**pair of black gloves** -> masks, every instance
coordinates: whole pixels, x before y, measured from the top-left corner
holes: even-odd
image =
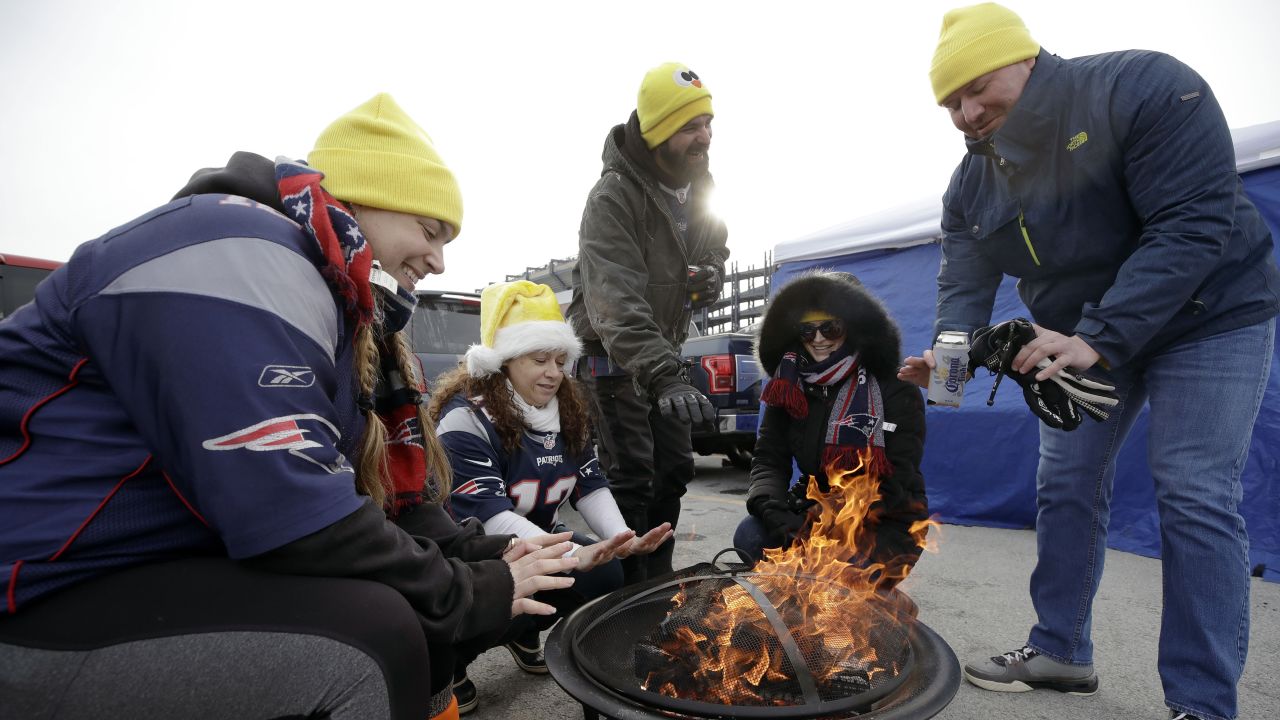
[[[971,374],[979,367],[985,367],[997,377],[986,404],[991,405],[1002,376],[1009,376],[1022,388],[1024,399],[1035,415],[1051,427],[1069,431],[1078,428],[1085,414],[1099,422],[1107,419],[1111,410],[1119,403],[1113,386],[1090,379],[1074,368],[1068,367],[1058,371],[1044,382],[1035,380],[1036,373],[1050,365],[1052,359],[1042,359],[1031,373],[1022,373],[1011,368],[1012,361],[1024,345],[1036,337],[1035,329],[1027,319],[1016,319],[978,329],[972,336],[968,367]]]

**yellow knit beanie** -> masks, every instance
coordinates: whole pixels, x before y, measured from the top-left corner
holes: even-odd
[[[491,284],[481,292],[481,343],[468,348],[465,358],[468,371],[473,377],[481,377],[498,372],[506,361],[531,352],[544,351],[566,352],[566,364],[572,364],[581,353],[581,344],[569,324],[565,321],[554,292],[549,286],[524,280]]]
[[[800,323],[811,323],[837,319],[835,316],[823,310],[816,309],[812,309],[805,312],[800,319]]]
[[[649,71],[645,76],[638,92],[637,111],[642,136],[648,148],[652,149],[662,144],[693,118],[703,115],[713,115],[710,93],[698,75],[680,63],[665,63]]]
[[[938,43],[929,74],[936,100],[940,105],[954,92],[984,74],[1038,55],[1040,46],[1032,37],[1020,17],[1008,9],[995,3],[986,3],[951,10],[945,14]]]
[[[321,134],[308,157],[308,164],[325,174],[322,186],[338,199],[375,208],[434,218],[452,225],[455,237],[460,234],[463,211],[461,195],[456,179],[435,150],[431,138],[400,107],[389,94],[381,93],[331,123]]]

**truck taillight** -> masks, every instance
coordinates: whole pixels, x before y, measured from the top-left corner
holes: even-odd
[[[708,375],[708,390],[710,394],[724,394],[731,393],[734,389],[734,361],[732,355],[724,354],[704,356],[701,360],[701,365]]]

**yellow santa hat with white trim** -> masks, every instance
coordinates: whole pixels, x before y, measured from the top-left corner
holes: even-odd
[[[489,285],[481,292],[481,342],[470,347],[465,355],[467,370],[472,376],[480,377],[499,372],[506,361],[528,353],[540,351],[563,352],[567,354],[566,365],[571,364],[581,355],[581,343],[563,316],[554,292],[549,286],[524,280]]]

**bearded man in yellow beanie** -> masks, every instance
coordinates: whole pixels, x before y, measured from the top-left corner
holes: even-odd
[[[577,334],[584,341],[584,356],[576,370],[591,403],[605,472],[628,526],[642,534],[665,523],[678,524],[681,497],[694,472],[689,425],[713,422],[717,414],[709,401],[690,384],[679,354],[694,310],[711,306],[719,297],[728,252],[725,225],[709,211],[708,198],[713,186],[708,163],[713,113],[709,88],[697,73],[680,63],[665,63],[647,72],[640,86],[636,108],[626,123],[614,127],[606,138],[601,176],[589,194],[580,227],[578,261],[574,271],[574,292],[568,315]],[[633,556],[622,561],[628,583],[671,572],[673,540],[649,556]]]
[[[1041,423],[1037,480],[1038,561],[1030,585],[1038,622],[1018,649],[964,667],[965,677],[980,687],[1001,692],[1048,688],[1080,695],[1097,691],[1091,638],[1092,602],[1102,575],[1116,454],[1144,406],[1149,406],[1148,454],[1160,520],[1165,593],[1158,666],[1171,718],[1236,718],[1236,687],[1244,667],[1249,627],[1249,564],[1244,522],[1238,511],[1242,470],[1271,362],[1280,283],[1270,233],[1238,180],[1228,125],[1208,83],[1184,63],[1156,51],[1123,51],[1065,60],[1039,47],[1017,14],[989,2],[946,13],[930,73],[935,98],[965,137],[967,150],[943,198],[943,241],[935,331],[974,331],[990,322],[997,287],[1005,275],[1017,277],[1020,295],[1035,320],[1035,334],[1002,369],[1029,390],[1087,371],[1115,388],[1121,408],[1100,421],[1080,423],[1071,398],[1062,407],[1074,422]],[[907,360],[899,376],[923,384],[934,361],[928,351]]]
[[[337,119],[322,132],[307,162],[237,153],[225,169],[201,171],[173,201],[85,245],[38,288],[36,300],[0,322],[0,563],[8,582],[6,616],[0,623],[0,666],[21,671],[6,675],[0,705],[26,716],[54,706],[71,715],[127,717],[334,717],[457,718],[452,673],[455,643],[493,643],[519,614],[555,612],[532,594],[571,585],[568,536],[487,535],[477,520],[458,524],[440,507],[450,488],[450,465],[422,405],[421,382],[402,330],[413,310],[415,282],[443,269],[443,248],[461,229],[462,207],[457,184],[427,135],[389,95],[379,94]],[[144,691],[120,683],[129,677],[146,678]]]

